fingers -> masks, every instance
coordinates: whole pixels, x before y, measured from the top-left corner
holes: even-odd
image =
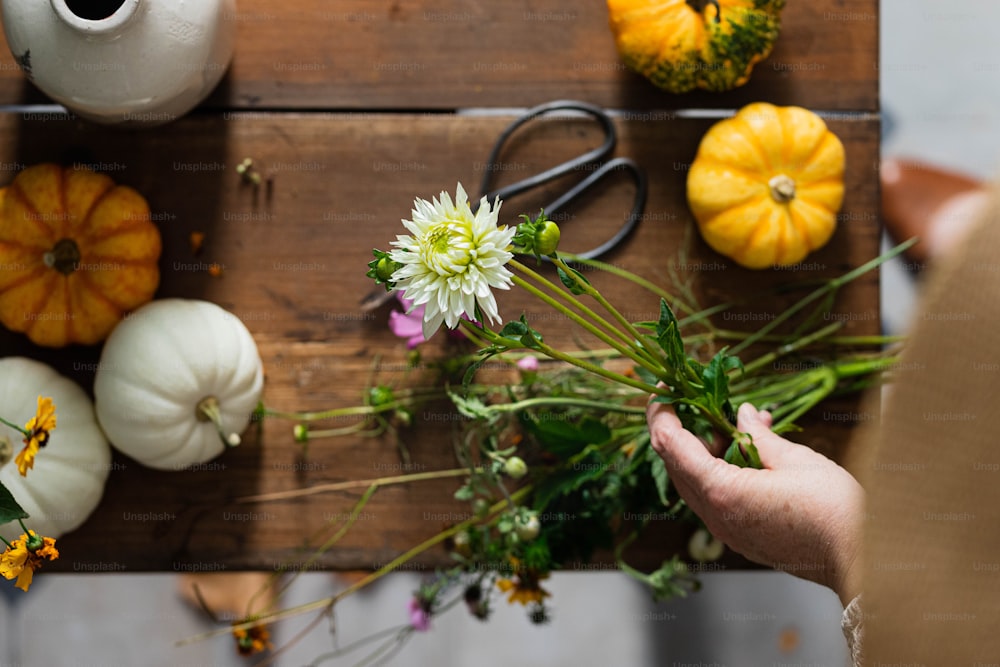
[[[666,404],[653,402],[647,406],[647,420],[650,432],[652,447],[663,459],[667,467],[667,472],[681,496],[690,502],[690,496],[696,493],[699,497],[711,478],[729,466],[709,452],[703,442],[684,428],[672,407]]]
[[[765,411],[758,411],[751,403],[743,403],[739,408],[737,414],[737,429],[750,435],[765,467],[770,468],[776,464],[780,458],[800,446],[785,439],[770,430],[772,422],[771,415]]]

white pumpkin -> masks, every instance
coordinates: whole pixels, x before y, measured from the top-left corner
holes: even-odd
[[[239,434],[245,430],[260,399],[263,385],[263,366],[253,338],[242,321],[216,304],[201,300],[163,299],[145,304],[117,325],[105,343],[94,383],[97,418],[113,446],[142,464],[153,468],[178,470],[216,458],[229,445],[239,444]]]
[[[13,446],[10,459],[0,463],[0,480],[30,517],[24,521],[28,528],[43,536],[56,538],[79,527],[99,504],[110,469],[111,449],[95,418],[93,403],[83,390],[73,381],[40,362],[21,357],[0,358],[0,409],[5,419],[22,426],[35,416],[39,396],[51,397],[56,411],[56,424],[45,447],[40,449],[26,477],[20,476],[13,458],[23,447],[23,433],[0,423],[0,437],[7,437]],[[9,540],[18,537],[23,532],[16,521],[0,527],[0,535]]]

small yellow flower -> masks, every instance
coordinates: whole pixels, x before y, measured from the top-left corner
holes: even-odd
[[[540,581],[548,577],[548,574],[540,574],[533,570],[521,567],[519,560],[512,557],[511,561],[514,566],[515,572],[513,578],[502,578],[497,581],[497,587],[504,593],[509,593],[508,604],[518,603],[525,605],[532,603],[541,603],[545,598],[550,597],[550,593],[541,587]]]
[[[21,476],[26,476],[28,470],[33,468],[34,459],[40,448],[46,446],[50,437],[50,433],[56,426],[55,406],[51,398],[39,396],[38,398],[36,415],[25,426],[25,435],[24,440],[25,446],[15,459],[18,470]]]
[[[55,539],[47,537],[39,537],[33,530],[10,543],[0,558],[0,575],[9,580],[17,578],[16,587],[28,592],[32,580],[34,571],[39,569],[46,560],[52,561],[58,559],[59,553],[55,546]]]
[[[243,656],[248,656],[263,652],[271,648],[269,632],[264,625],[255,625],[247,629],[233,629],[233,635],[236,641],[237,652]],[[245,619],[235,624],[240,624],[252,619]]]

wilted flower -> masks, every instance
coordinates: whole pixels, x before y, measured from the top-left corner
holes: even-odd
[[[16,587],[28,592],[33,577],[34,571],[38,570],[46,560],[51,561],[58,559],[59,553],[55,546],[55,539],[47,537],[38,536],[33,530],[10,542],[0,559],[0,575],[9,580],[17,578]]]

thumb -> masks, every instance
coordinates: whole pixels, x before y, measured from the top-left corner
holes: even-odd
[[[792,452],[799,446],[770,431],[771,420],[768,412],[758,411],[751,403],[744,403],[738,408],[737,419],[737,429],[750,435],[763,463],[766,468],[772,468],[784,456]]]

